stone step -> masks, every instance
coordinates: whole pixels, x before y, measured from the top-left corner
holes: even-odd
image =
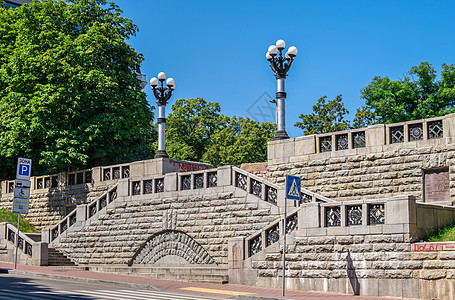
[[[64,255],[64,254],[57,250],[53,248],[48,248],[48,265],[51,266],[75,266],[75,264]]]
[[[159,267],[147,266],[141,267],[135,266],[131,267],[123,266],[92,266],[94,265],[88,267],[90,271],[139,276],[157,279],[203,282],[208,283],[216,283],[221,284],[228,283],[228,268],[204,267]]]

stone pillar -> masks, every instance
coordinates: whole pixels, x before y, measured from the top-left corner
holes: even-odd
[[[366,147],[381,147],[385,145],[386,143],[386,131],[385,133],[386,128],[384,124],[379,124],[377,125],[368,126],[368,127],[365,132],[366,143]],[[382,152],[382,148],[374,151]]]
[[[4,239],[7,240],[7,224],[5,221],[4,223],[0,223],[0,239]]]
[[[242,282],[241,278],[244,266],[245,241],[245,237],[235,237],[228,240],[228,257],[229,279],[230,283],[238,284]]]
[[[224,167],[219,167],[217,173],[217,186],[228,186],[234,184],[232,178],[232,170],[231,166],[222,166]]]
[[[42,266],[47,266],[48,264],[48,243],[44,242],[40,242],[38,243],[34,243],[32,246],[32,263],[33,265]]]
[[[76,207],[76,224],[79,224],[86,221],[87,219],[87,204],[81,204]]]
[[[298,226],[299,230],[302,229],[317,228],[321,227],[321,219],[320,214],[321,216],[321,208],[320,203],[316,202],[311,202],[313,203],[308,203],[304,205],[302,205],[298,213]]]
[[[450,114],[445,116],[442,122],[443,122],[443,137],[447,139],[447,143],[451,143],[455,142],[454,138],[455,136],[455,114]]]
[[[41,241],[46,243],[50,243],[51,242],[50,238],[51,240],[51,229],[48,227],[41,229]]]
[[[298,137],[294,139],[295,143],[294,155],[296,156],[314,154],[316,153],[316,135],[308,135],[310,136],[306,136]]]
[[[96,168],[92,168],[92,180],[94,183],[94,185],[98,185],[102,179],[103,174],[102,173],[101,167],[94,167]]]
[[[410,195],[402,195],[389,198],[385,204],[385,216],[384,233],[402,233],[409,236],[410,241],[414,241],[418,237],[417,228],[417,210],[415,197]]]
[[[164,191],[167,192],[173,191],[177,191],[178,187],[178,173],[169,173],[165,175],[164,180]]]
[[[122,179],[120,180],[119,180],[117,188],[117,197],[127,197],[129,194],[129,179]]]

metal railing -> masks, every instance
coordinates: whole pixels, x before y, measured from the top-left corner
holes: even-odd
[[[232,184],[236,187],[241,189],[263,200],[272,204],[277,205],[278,197],[278,191],[281,187],[266,180],[250,173],[241,169],[236,167],[232,167],[233,175],[233,180]]]
[[[298,211],[299,213],[300,208],[297,208],[289,213],[286,219],[286,230],[284,230],[284,216],[272,222],[262,229],[260,231],[256,232],[245,239],[246,245],[246,250],[245,257],[250,257],[262,251],[266,248],[278,242],[283,239],[284,231],[288,235],[298,230],[299,216]]]
[[[104,208],[110,203],[114,201],[117,197],[117,191],[118,183],[106,192],[85,206],[88,208],[84,216],[84,221],[92,217],[98,212]],[[50,240],[51,242],[58,238],[61,234],[65,232],[77,222],[77,212],[78,210],[77,207],[63,219],[54,226],[50,228]]]
[[[29,256],[30,257],[32,257],[33,253],[33,245],[38,243],[19,230],[18,247],[18,249],[23,253]],[[11,224],[10,223],[6,223],[6,239],[15,246],[16,246],[16,244],[17,228]]]

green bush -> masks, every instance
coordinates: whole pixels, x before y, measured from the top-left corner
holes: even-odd
[[[6,209],[0,209],[0,223],[3,222],[7,222],[12,224],[16,227],[17,227],[17,223],[18,215],[11,212],[10,210]],[[34,227],[28,220],[23,218],[23,216],[21,216],[20,229],[21,232],[28,233],[36,233],[38,232]]]
[[[438,242],[451,241],[455,241],[455,225],[451,225],[439,229],[435,231],[427,237],[426,241],[431,242]]]

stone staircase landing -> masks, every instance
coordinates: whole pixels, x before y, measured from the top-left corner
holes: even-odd
[[[228,283],[228,268],[213,267],[207,266],[167,267],[159,267],[151,265],[140,266],[117,266],[101,265],[99,266],[94,265],[88,266],[88,270],[98,272],[138,276],[164,280],[192,281],[199,282],[223,284]]]

